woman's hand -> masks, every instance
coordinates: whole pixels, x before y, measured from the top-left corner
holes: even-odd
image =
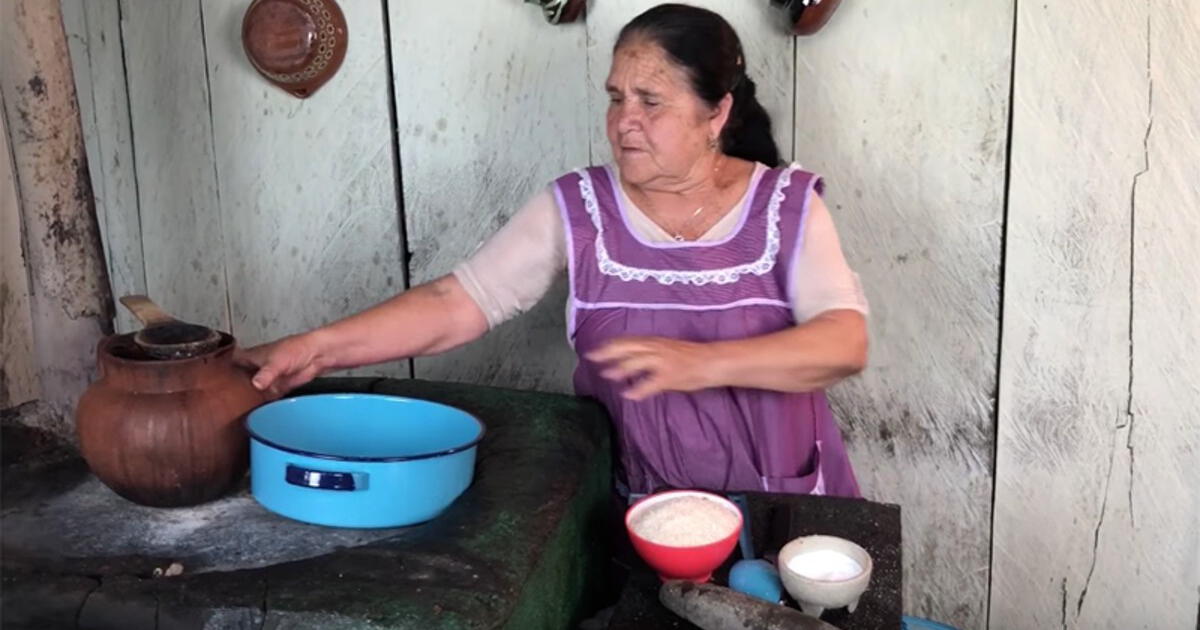
[[[858,311],[839,309],[824,312],[804,323],[776,332],[744,339],[699,343],[656,337],[631,337],[615,339],[586,355],[587,359],[606,365],[600,375],[614,381],[632,379],[635,384],[623,394],[627,399],[640,400],[665,391],[687,392],[720,387],[754,388],[782,392],[808,392],[827,388],[861,371],[867,365],[868,337],[865,317]]]
[[[258,389],[267,393],[275,399],[291,390],[307,383],[320,375],[324,367],[314,335],[310,333],[286,337],[278,341],[235,352],[234,361],[239,365],[256,370],[251,383]]]
[[[616,381],[633,379],[635,384],[624,392],[623,396],[632,400],[639,401],[666,391],[690,392],[713,387],[712,375],[712,346],[708,344],[658,337],[626,337],[613,340],[586,355],[586,359],[606,365],[600,374],[605,378]]]

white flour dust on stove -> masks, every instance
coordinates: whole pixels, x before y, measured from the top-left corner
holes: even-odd
[[[738,525],[739,516],[723,505],[703,497],[686,495],[676,498],[665,499],[649,505],[635,514],[630,524],[635,533],[653,543],[671,546],[696,546],[716,542],[730,535]]]
[[[26,503],[3,510],[4,548],[37,556],[72,558],[139,556],[166,558],[182,561],[186,573],[253,568],[318,556],[343,548],[362,545],[403,534],[403,529],[358,530],[323,527],[290,520],[263,509],[245,489],[204,505],[180,508],[154,508],[134,504],[115,494],[91,475],[75,488],[32,504]]]

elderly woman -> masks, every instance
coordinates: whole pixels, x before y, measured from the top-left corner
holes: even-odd
[[[256,368],[255,386],[281,393],[327,371],[444,352],[467,343],[535,304],[565,268],[571,278],[566,332],[580,358],[574,380],[577,393],[600,400],[613,418],[619,452],[618,489],[633,496],[671,487],[859,496],[858,487],[823,389],[863,369],[867,355],[866,306],[855,275],[845,263],[818,176],[793,166],[780,167],[769,118],[757,100],[737,34],[714,12],[682,5],[662,5],[642,13],[620,31],[606,85],[610,100],[606,121],[613,163],[568,173],[539,193],[471,257],[450,274],[331,325],[245,351],[240,360]]]

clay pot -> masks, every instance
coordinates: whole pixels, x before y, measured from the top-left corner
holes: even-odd
[[[243,425],[246,414],[266,400],[250,383],[250,375],[233,364],[234,338],[224,333],[216,350],[197,357],[175,360],[155,360],[134,342],[132,334],[110,336],[101,341],[97,350],[100,377],[84,392],[76,411],[77,431],[81,453],[94,474],[117,494],[139,504],[160,507],[195,505],[220,497],[245,475],[248,465],[248,436]]]
[[[348,32],[345,17],[335,0],[253,0],[243,17],[242,32],[243,47],[254,68],[270,82],[299,98],[306,98],[312,95],[338,71],[345,57],[348,44]]]

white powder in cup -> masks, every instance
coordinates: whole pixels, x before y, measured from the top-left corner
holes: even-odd
[[[798,554],[791,558],[787,564],[789,570],[809,579],[827,581],[841,581],[850,579],[862,573],[863,569],[853,558],[839,552],[831,550],[817,550]]]
[[[726,507],[711,500],[691,494],[659,501],[639,511],[629,523],[636,534],[653,543],[670,546],[698,546],[714,543],[730,535],[738,525],[739,516]]]

